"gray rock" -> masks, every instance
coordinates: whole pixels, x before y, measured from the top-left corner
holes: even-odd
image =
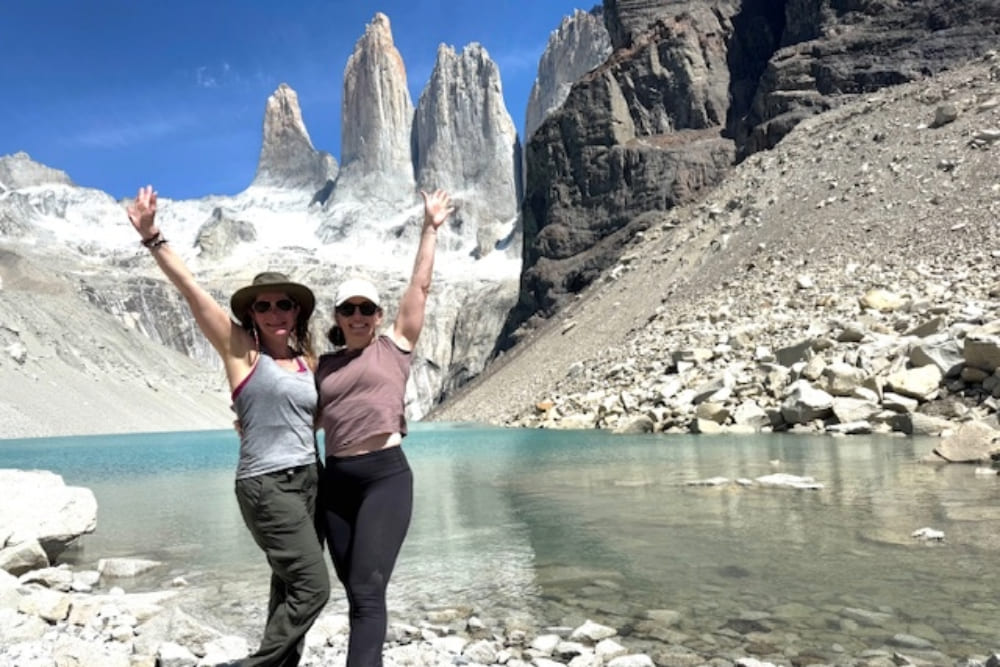
[[[195,246],[200,249],[203,256],[208,259],[216,259],[230,255],[240,243],[251,243],[257,239],[257,232],[255,227],[252,223],[234,218],[220,207],[216,207],[213,211],[209,220],[205,222],[199,230],[195,242]]]
[[[617,629],[594,622],[588,619],[581,625],[573,630],[569,638],[570,640],[594,643],[618,635]]]
[[[1000,335],[993,333],[995,327],[981,327],[968,332],[964,340],[963,349],[963,358],[968,365],[991,372],[995,371],[1000,365]]]
[[[935,397],[939,392],[940,384],[943,378],[943,373],[938,366],[932,364],[903,370],[893,373],[887,378],[886,387],[895,393],[922,401],[926,401]]]
[[[938,106],[935,110],[933,121],[930,123],[930,127],[935,128],[941,127],[955,121],[959,115],[959,108],[953,103],[946,103]]]
[[[618,426],[614,429],[614,433],[621,434],[652,433],[655,429],[655,423],[651,418],[645,415],[638,415],[626,418],[620,421]]]
[[[45,471],[25,471],[5,469],[0,471],[0,488],[4,489],[5,499],[0,508],[0,535],[9,535],[7,542],[8,547],[36,540],[48,557],[49,562],[54,562],[66,547],[82,535],[91,532],[96,528],[97,516],[97,503],[93,493],[89,489],[78,487],[67,487],[61,476]]]
[[[863,370],[844,362],[835,362],[823,368],[821,373],[822,379],[820,386],[831,395],[843,397],[852,396],[857,389],[862,386],[867,378],[866,374]]]
[[[735,410],[733,414],[733,422],[738,425],[751,427],[756,430],[760,430],[771,425],[771,420],[767,412],[763,409],[753,400],[746,400],[739,405]]]
[[[853,398],[835,397],[832,404],[832,410],[838,421],[844,424],[854,422],[865,422],[880,411],[879,405],[867,400]]]
[[[28,154],[23,151],[8,155],[0,156],[0,192],[34,186],[50,184],[74,185],[69,176],[64,172],[33,161]]]
[[[949,462],[964,463],[980,463],[990,461],[992,455],[1000,452],[1000,432],[985,423],[979,422],[970,422],[962,425],[954,435],[943,439],[934,449],[934,453]]]
[[[19,583],[18,578],[0,568],[0,610],[16,610],[20,600],[20,594],[18,593]]]
[[[18,609],[21,613],[37,616],[50,623],[56,623],[65,620],[69,614],[71,598],[63,593],[36,586],[28,586],[21,594]]]
[[[20,583],[25,584],[37,583],[54,590],[65,592],[70,591],[73,585],[74,579],[74,572],[65,566],[58,567],[35,569],[20,576],[19,579]]]
[[[331,182],[337,177],[337,163],[331,154],[314,149],[303,119],[296,92],[283,82],[267,100],[265,107],[262,144],[256,172],[252,185],[285,188],[299,188],[314,192],[320,190],[327,182]]]
[[[938,436],[954,428],[954,424],[948,420],[916,412],[905,412],[892,415],[885,420],[894,430],[909,435],[915,435]]]
[[[27,572],[48,566],[50,561],[45,551],[41,546],[37,539],[30,539],[14,545],[0,549],[0,569],[15,575],[20,575]]]
[[[778,349],[775,354],[777,362],[782,366],[789,368],[798,362],[810,359],[813,341],[810,339],[800,341],[796,344]]]
[[[824,419],[832,413],[833,397],[825,391],[816,388],[803,379],[792,384],[788,392],[787,397],[781,406],[781,414],[785,422],[789,424],[803,424],[819,419]]]
[[[129,558],[107,558],[98,560],[97,568],[100,572],[102,577],[120,578],[127,577],[134,577],[162,565],[162,562],[145,559]]]
[[[169,641],[161,644],[156,654],[158,667],[194,667],[198,660],[195,654],[193,653],[184,646],[174,642]]]
[[[36,641],[42,638],[50,628],[50,624],[37,615],[20,613],[12,609],[0,608],[0,636],[6,646],[20,642]]]
[[[411,154],[411,125],[414,111],[408,88],[404,63],[394,44],[389,18],[377,12],[357,42],[345,67],[342,112],[341,164],[331,197],[326,204],[328,209],[345,202],[409,202],[414,192],[413,164]]]
[[[466,46],[459,55],[450,47],[439,45],[435,65],[428,83],[421,94],[414,116],[412,136],[417,187],[426,191],[442,188],[458,195],[457,210],[448,233],[440,236],[440,243],[472,247],[475,255],[481,257],[491,253],[514,227],[520,192],[520,147],[515,126],[505,106],[498,68],[480,44]]]
[[[945,377],[953,377],[960,372],[964,363],[963,352],[963,345],[948,333],[941,333],[927,336],[910,348],[909,361],[915,366],[922,366],[932,364],[936,365]]]

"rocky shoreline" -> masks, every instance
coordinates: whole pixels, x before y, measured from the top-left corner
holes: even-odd
[[[0,665],[41,667],[71,665],[82,667],[198,667],[234,665],[252,649],[253,641],[247,637],[221,632],[219,620],[197,618],[186,610],[185,581],[178,578],[171,589],[128,594],[122,587],[96,588],[100,584],[122,580],[114,572],[137,572],[146,567],[158,565],[118,559],[102,563],[102,571],[72,571],[64,566],[34,570],[17,577],[0,570],[0,627],[4,627],[0,649]],[[450,664],[559,665],[576,658],[575,665],[608,665],[612,667],[641,667],[654,664],[648,656],[631,653],[623,646],[616,630],[590,621],[576,628],[536,628],[524,617],[511,617],[498,627],[489,627],[467,609],[443,607],[422,613],[413,623],[392,622],[385,652],[386,664],[432,666]],[[346,656],[348,629],[347,614],[324,612],[307,636],[302,666],[341,664]],[[247,612],[252,605],[233,599],[232,604]],[[263,617],[264,609],[257,609],[253,615]]]
[[[792,616],[813,612],[787,605],[770,613],[748,611],[719,628],[694,636],[679,631],[680,613],[667,609],[650,609],[632,627],[620,628],[602,622],[599,611],[576,626],[549,625],[525,611],[478,608],[466,604],[409,610],[403,622],[393,613],[384,655],[386,666],[440,667],[445,664],[520,667],[671,667],[706,665],[717,667],[801,667],[805,665],[884,667],[951,665],[958,667],[1000,667],[1000,653],[987,651],[980,655],[948,657],[935,648],[934,638],[902,633],[891,634],[883,647],[851,655],[848,647],[834,643],[827,653],[837,656],[833,660],[802,648],[803,638],[776,629]],[[167,589],[128,593],[122,586],[134,580],[128,576],[159,564],[118,559],[102,562],[102,571],[73,571],[64,566],[34,570],[17,577],[0,570],[0,665],[22,667],[232,667],[251,650],[257,637],[225,632],[226,622],[197,610],[197,588],[178,576]],[[325,611],[307,636],[302,666],[342,665],[347,651],[348,617],[339,610]],[[879,628],[891,614],[884,610],[845,607],[836,615],[842,631],[863,635]],[[227,603],[231,613],[263,621],[263,604],[234,598]]]
[[[773,631],[780,615],[746,613],[722,627],[694,638],[677,630],[680,614],[668,609],[649,610],[635,626],[621,629],[590,618],[575,626],[547,625],[525,612],[511,611],[499,618],[492,609],[442,605],[409,612],[407,622],[392,618],[384,655],[386,666],[440,667],[447,664],[518,667],[671,667],[706,665],[717,667],[801,667],[805,665],[885,667],[951,665],[958,667],[1000,667],[1000,652],[950,658],[935,650],[931,639],[896,632],[883,648],[850,655],[846,647],[833,645],[832,652],[839,654],[834,662],[795,648],[800,639],[785,633],[786,647],[776,643],[783,635]],[[102,562],[102,571],[73,571],[64,566],[34,570],[17,577],[0,570],[0,666],[21,667],[219,667],[237,665],[258,638],[221,631],[224,621],[192,612],[194,587],[177,577],[168,589],[129,593],[115,582],[129,583],[131,575],[159,564],[121,559]],[[302,667],[344,664],[349,622],[345,613],[325,611],[307,636]],[[844,608],[839,621],[861,635],[884,622],[886,611]],[[232,612],[262,618],[264,611],[243,600],[231,600]],[[780,614],[804,613],[784,610]]]

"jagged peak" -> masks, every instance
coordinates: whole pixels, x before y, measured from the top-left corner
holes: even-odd
[[[263,125],[262,145],[256,173],[252,186],[267,186],[293,188],[319,189],[329,180],[336,177],[337,165],[331,154],[315,150],[308,133],[295,90],[286,83],[281,83],[266,101]]]
[[[296,91],[286,83],[282,82],[274,92],[267,99],[265,109],[265,134],[268,134],[269,126],[275,129],[285,131],[299,135],[307,142],[311,149],[313,146],[303,119]]]
[[[56,184],[75,185],[66,172],[49,167],[32,159],[29,154],[23,151],[7,155],[0,156],[0,191],[15,190],[20,188],[45,184]]]
[[[472,42],[463,47],[460,53],[452,46],[442,43],[438,47],[435,63],[430,79],[421,94],[421,99],[447,71],[461,72],[460,76],[471,84],[485,85],[498,92],[502,91],[502,87],[499,67],[489,54],[486,48],[479,42]]]
[[[388,16],[377,12],[357,41],[345,67],[341,114],[341,170],[325,206],[334,207],[343,202],[360,201],[371,198],[387,202],[410,201],[414,184],[410,139],[413,111],[403,59],[394,45]]]
[[[405,65],[402,58],[395,46],[389,17],[379,11],[366,26],[364,34],[357,40],[351,55],[345,68],[345,81],[348,73],[361,66],[362,62],[368,58],[381,56],[387,58],[396,68],[393,74],[401,79],[405,85],[406,77]]]
[[[387,36],[390,41],[392,40],[391,23],[389,17],[385,14],[381,12],[376,12],[371,21],[366,28],[366,34],[369,32],[376,33]]]

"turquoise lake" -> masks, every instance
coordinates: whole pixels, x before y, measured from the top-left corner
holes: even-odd
[[[1000,648],[1000,578],[1000,478],[969,466],[920,463],[937,440],[871,436],[843,438],[781,434],[729,437],[664,435],[616,436],[600,432],[502,429],[464,425],[416,424],[403,445],[415,474],[416,494],[413,522],[390,588],[390,611],[404,621],[416,609],[465,604],[486,617],[528,612],[547,625],[571,625],[588,618],[626,629],[640,627],[649,610],[676,610],[679,620],[673,631],[702,648],[717,633],[762,618],[800,652],[833,658],[897,645],[904,636],[928,642],[927,648],[956,658]],[[68,484],[92,488],[99,502],[98,528],[66,556],[77,567],[93,567],[103,557],[128,556],[162,560],[164,568],[130,587],[161,587],[178,575],[197,584],[212,582],[203,604],[221,614],[233,594],[266,599],[267,567],[241,521],[232,488],[238,442],[231,431],[0,440],[0,468],[43,469],[59,472]],[[688,482],[714,477],[753,479],[776,471],[812,477],[824,487],[809,491],[751,485],[693,486]],[[924,526],[945,532],[944,542],[925,544],[910,535]],[[337,586],[331,606],[344,606]]]

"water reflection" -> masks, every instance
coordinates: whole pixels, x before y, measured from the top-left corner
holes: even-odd
[[[635,625],[651,609],[667,608],[680,612],[679,632],[692,634],[729,629],[741,618],[778,619],[817,655],[826,655],[834,645],[858,651],[890,645],[902,635],[915,635],[937,650],[962,655],[996,645],[1000,632],[988,628],[984,611],[997,612],[998,586],[987,570],[998,552],[996,510],[1000,487],[996,477],[976,476],[969,466],[941,467],[918,463],[933,442],[893,438],[840,439],[773,436],[740,439],[684,437],[623,439],[590,447],[591,433],[556,435],[541,453],[526,451],[501,482],[512,508],[528,527],[539,587],[557,621],[573,625],[596,610],[617,618],[619,626]],[[811,477],[825,485],[821,491],[805,491],[747,486],[691,487],[686,482],[718,476],[750,479],[776,471]],[[946,532],[944,544],[920,544],[910,534],[927,525]],[[868,611],[881,613],[874,624]]]

